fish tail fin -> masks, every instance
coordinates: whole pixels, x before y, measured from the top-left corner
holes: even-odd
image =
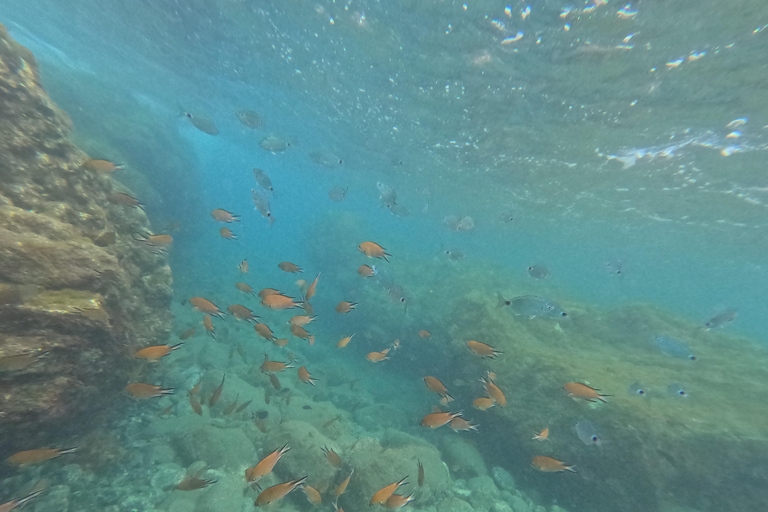
[[[61,455],[75,453],[77,450],[77,448],[71,448],[69,449],[62,450],[58,453]]]
[[[508,306],[510,303],[510,301],[506,300],[501,294],[500,292],[497,292],[497,299],[498,301],[497,306],[500,307]]]
[[[185,344],[182,342],[169,347],[170,351],[172,351],[180,349]]]
[[[574,465],[567,465],[563,468],[567,471],[569,471],[573,473],[576,473],[576,469],[575,471],[576,466]]]

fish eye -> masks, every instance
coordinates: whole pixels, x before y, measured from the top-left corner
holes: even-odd
[[[695,360],[697,359],[696,356],[692,355],[691,355],[687,357],[691,360]]]
[[[644,395],[645,393],[645,391],[641,389],[637,390],[637,392],[639,395]]]
[[[562,316],[567,316],[567,313],[566,312],[562,312],[561,315]]]
[[[678,391],[678,394],[681,396],[685,396],[686,394],[686,392],[682,389]]]
[[[591,438],[591,439],[593,442],[597,442],[598,438],[596,435],[593,435]]]

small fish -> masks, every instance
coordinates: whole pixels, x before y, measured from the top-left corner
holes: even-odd
[[[181,340],[185,340],[191,337],[195,334],[196,328],[197,327],[191,327],[180,334],[178,337]]]
[[[409,209],[405,206],[401,204],[390,204],[386,206],[389,209],[390,213],[396,216],[401,217],[407,217],[410,213]]]
[[[464,252],[459,250],[455,250],[447,249],[449,250],[444,250],[443,253],[447,256],[449,260],[454,261],[458,261],[462,260],[465,256]]]
[[[148,233],[144,234],[134,233],[133,236],[134,240],[148,247],[157,248],[167,248],[172,244],[173,240],[172,235],[162,234],[150,234]]]
[[[381,504],[386,502],[397,490],[400,486],[404,485],[408,477],[407,476],[402,479],[387,486],[381,489],[374,494],[369,502],[369,505]]]
[[[336,500],[342,495],[345,491],[349,483],[354,472],[354,468],[353,467],[348,477],[337,486],[334,492]]]
[[[282,293],[277,290],[272,288],[264,288],[258,293],[258,297],[263,298],[269,295],[281,294]]]
[[[214,339],[216,339],[215,328],[212,319],[211,315],[206,314],[203,318],[203,325],[207,333]]]
[[[535,279],[542,280],[551,277],[550,273],[546,266],[540,265],[532,265],[527,268],[527,272],[529,276]]]
[[[242,273],[244,274],[249,272],[249,265],[247,259],[245,259],[238,264],[238,270]]]
[[[335,187],[329,190],[328,195],[329,199],[335,202],[341,202],[345,200],[348,191],[348,187]]]
[[[734,321],[737,315],[737,309],[729,309],[717,314],[704,324],[704,327],[709,330],[720,328]]]
[[[425,416],[421,421],[421,426],[424,427],[433,429],[438,428],[445,425],[449,423],[453,418],[461,416],[460,412],[455,413],[447,412],[434,412]]]
[[[688,398],[689,396],[686,390],[681,384],[677,383],[672,383],[667,388],[667,393],[672,396],[679,398]]]
[[[25,466],[44,462],[58,457],[62,455],[73,453],[76,451],[76,448],[62,450],[58,449],[36,449],[17,452],[6,459],[9,464],[20,466]]]
[[[111,162],[106,160],[94,159],[90,159],[83,163],[83,168],[90,171],[94,172],[103,173],[111,173],[117,170],[121,170],[124,168],[122,165]]]
[[[341,457],[332,449],[326,448],[328,447],[323,447],[322,450],[325,454],[326,458],[331,465],[339,469],[343,464]]]
[[[179,343],[173,346],[163,345],[153,346],[147,347],[136,352],[134,356],[137,358],[146,359],[151,362],[156,362],[169,354],[173,351],[182,348],[183,343]]]
[[[407,496],[395,494],[393,494],[383,503],[386,508],[397,510],[405,506],[410,502],[414,500],[413,493]]]
[[[429,390],[434,392],[443,397],[450,397],[453,399],[444,385],[440,380],[431,376],[427,376],[423,378],[425,384]]]
[[[201,374],[197,383],[189,392],[190,395],[195,395],[199,394],[199,393],[202,388],[203,379],[202,381],[202,376]]]
[[[220,384],[216,389],[210,398],[209,403],[209,407],[213,407],[220,400],[222,393],[226,375],[223,375],[222,380]]]
[[[489,397],[494,400],[494,401],[498,406],[503,407],[506,405],[506,398],[504,394],[501,390],[491,379],[485,377],[481,379],[481,380]]]
[[[240,222],[240,216],[227,211],[223,209],[213,209],[210,214],[215,221],[229,223],[236,222]]]
[[[229,405],[225,408],[222,414],[225,416],[228,416],[235,412],[237,408],[238,404],[239,394],[237,394],[236,397],[235,401],[234,401]]]
[[[24,497],[19,499],[13,500],[4,504],[0,504],[0,512],[10,512],[14,510],[22,508],[26,504],[30,501],[34,499],[44,492],[45,489],[41,489],[31,493]]]
[[[420,337],[423,339],[431,339],[432,335],[429,331],[425,330],[420,330],[418,333],[419,337]]]
[[[163,388],[160,386],[142,383],[130,383],[123,389],[127,394],[134,398],[141,399],[155,398],[174,394],[174,388]]]
[[[252,295],[256,295],[256,294],[251,286],[245,283],[240,282],[236,282],[235,285],[236,288],[241,291]]]
[[[449,427],[456,432],[461,431],[468,431],[470,430],[477,431],[478,424],[471,424],[470,422],[459,416],[452,418],[449,423]]]
[[[581,383],[572,382],[564,385],[563,388],[568,395],[570,397],[576,400],[580,399],[592,402],[600,401],[606,403],[605,397],[610,397],[610,395],[601,394],[598,389],[596,389]]]
[[[605,265],[605,267],[609,274],[615,276],[619,277],[623,276],[623,264],[622,260],[618,259],[608,261]]]
[[[636,381],[631,384],[628,388],[628,394],[635,396],[643,397],[647,396],[648,391],[647,387],[640,383]]]
[[[355,335],[354,333],[351,335],[343,338],[336,344],[336,348],[343,348],[347,346],[354,336]]]
[[[281,384],[277,376],[272,373],[273,374],[269,374],[269,380],[275,390],[280,391],[282,388]],[[269,404],[269,397],[266,393],[266,389],[265,391],[265,403]]]
[[[278,267],[285,272],[292,273],[300,273],[304,271],[301,268],[294,264],[290,262],[285,261],[278,264]]]
[[[258,168],[254,168],[252,172],[255,180],[258,184],[263,190],[273,192],[274,190],[271,180],[264,170]]]
[[[204,468],[191,474],[187,474],[181,482],[174,487],[176,490],[187,491],[202,489],[217,482],[218,480],[201,478],[202,473],[206,472],[208,468]]]
[[[246,109],[242,109],[235,112],[238,121],[245,126],[249,128],[256,129],[262,126],[263,122],[262,117],[256,112],[252,110]]]
[[[375,268],[371,266],[367,265],[364,264],[359,267],[357,271],[358,274],[363,277],[372,277],[377,274],[376,273]]]
[[[317,285],[318,284],[321,273],[318,273],[318,274],[311,284],[309,286],[306,291],[304,299],[306,301],[308,301],[315,296]]]
[[[495,406],[495,401],[489,397],[481,397],[474,400],[472,405],[475,408],[483,411]]]
[[[336,305],[335,310],[337,313],[342,314],[348,313],[356,308],[359,303],[346,301],[341,301]]]
[[[298,325],[290,325],[291,334],[294,336],[301,339],[309,339],[310,335],[307,330],[302,327]]]
[[[240,321],[255,322],[258,316],[254,315],[252,311],[244,306],[237,304],[233,304],[227,308],[228,312],[236,319]]]
[[[538,316],[555,318],[568,316],[567,314],[557,302],[553,300],[531,295],[521,296],[508,300],[504,299],[501,294],[497,294],[499,301],[499,306],[509,306],[515,315],[526,316],[530,318],[534,318]]]
[[[286,151],[291,145],[289,142],[277,136],[273,135],[269,135],[261,140],[259,143],[259,146],[266,151],[274,153]]]
[[[303,326],[307,325],[317,318],[315,316],[301,315],[297,315],[289,319],[289,325],[294,325]]]
[[[255,210],[259,211],[262,215],[262,217],[269,219],[270,224],[274,223],[274,218],[272,215],[269,200],[265,194],[262,190],[251,189],[252,200],[253,200],[255,206]]]
[[[227,239],[233,240],[237,240],[238,237],[228,228],[226,227],[222,227],[219,232],[221,237]]]
[[[417,481],[419,487],[422,487],[424,483],[425,479],[424,467],[422,463],[421,463],[419,459],[417,462],[418,466],[418,477]]]
[[[533,440],[540,441],[544,441],[548,440],[549,432],[548,426],[541,431],[533,436],[531,439]]]
[[[691,349],[684,343],[674,338],[664,335],[654,336],[654,341],[658,349],[664,354],[671,357],[693,360],[696,360],[696,356],[692,354]]]
[[[295,368],[290,363],[286,363],[275,361],[270,361],[266,352],[264,361],[260,367],[262,372],[268,374],[277,373],[289,368]]]
[[[317,151],[309,153],[309,156],[312,161],[317,164],[327,168],[335,168],[339,166],[343,163],[342,159],[337,155],[329,151],[325,150]]]
[[[257,506],[267,505],[281,499],[297,488],[303,486],[307,479],[306,476],[300,479],[286,482],[272,486],[260,493],[255,502],[256,507]]]
[[[397,194],[394,188],[385,184],[381,182],[377,182],[376,186],[379,192],[379,199],[383,206],[387,207],[396,203],[397,199]]]
[[[305,383],[315,386],[315,382],[317,382],[317,379],[312,378],[310,374],[307,369],[302,365],[298,370],[298,376],[299,380]]]
[[[531,465],[536,469],[543,472],[557,472],[568,471],[575,472],[575,466],[567,464],[563,462],[550,457],[542,456],[534,456],[531,461]]]
[[[252,403],[253,399],[249,400],[249,401],[242,404],[238,407],[236,408],[235,412],[238,413],[242,412],[243,411]]]
[[[320,493],[316,489],[312,487],[307,484],[303,484],[302,488],[309,502],[314,505],[318,505],[322,503],[322,498]]]
[[[484,343],[473,340],[469,340],[466,344],[469,349],[472,353],[481,357],[482,358],[488,358],[493,359],[504,353]]]
[[[391,257],[391,254],[387,253],[385,249],[377,243],[369,241],[359,243],[358,250],[365,255],[370,258],[375,258],[384,259],[385,261],[389,261],[387,257]]]
[[[204,313],[222,318],[227,314],[222,312],[218,307],[210,301],[201,297],[193,297],[189,299],[189,301],[195,310]]]
[[[475,228],[475,223],[473,219],[469,216],[465,216],[460,220],[456,226],[455,231],[469,231]]]
[[[579,439],[586,445],[590,445],[601,446],[603,443],[602,437],[598,434],[598,429],[590,420],[580,420],[574,425],[574,429]]]
[[[274,468],[277,463],[291,448],[287,444],[265,456],[256,466],[245,469],[245,475],[246,481],[250,483],[258,481],[273,471]]]
[[[191,113],[184,113],[194,127],[203,132],[210,135],[218,135],[219,131],[215,124],[213,120],[205,116],[199,115],[194,115]]]
[[[281,310],[295,308],[302,308],[302,301],[297,301],[291,297],[290,297],[278,293],[264,296],[260,302],[261,305],[266,308],[276,310]]]
[[[388,348],[380,352],[371,352],[366,355],[366,359],[371,362],[376,363],[386,360],[391,359],[387,355],[391,349]]]
[[[120,192],[114,192],[107,197],[113,203],[119,205],[142,209],[143,210],[146,205],[142,203],[136,198],[126,193]]]

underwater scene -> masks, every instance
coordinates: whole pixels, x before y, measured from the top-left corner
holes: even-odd
[[[245,512],[263,509],[285,512],[384,512],[738,512],[764,509],[768,501],[768,7],[765,0],[718,1],[510,0],[4,0],[0,5],[0,512]]]

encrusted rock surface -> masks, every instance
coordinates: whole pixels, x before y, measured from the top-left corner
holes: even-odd
[[[46,444],[56,445],[70,428],[79,432],[118,402],[120,390],[135,373],[131,352],[138,347],[161,342],[167,337],[170,327],[171,274],[166,255],[135,242],[133,234],[148,232],[148,221],[142,209],[112,203],[110,196],[121,189],[108,173],[88,170],[82,166],[90,157],[69,142],[72,126],[67,116],[55,106],[42,88],[33,54],[10,38],[4,26],[0,25],[0,459],[17,450],[36,448]]]

